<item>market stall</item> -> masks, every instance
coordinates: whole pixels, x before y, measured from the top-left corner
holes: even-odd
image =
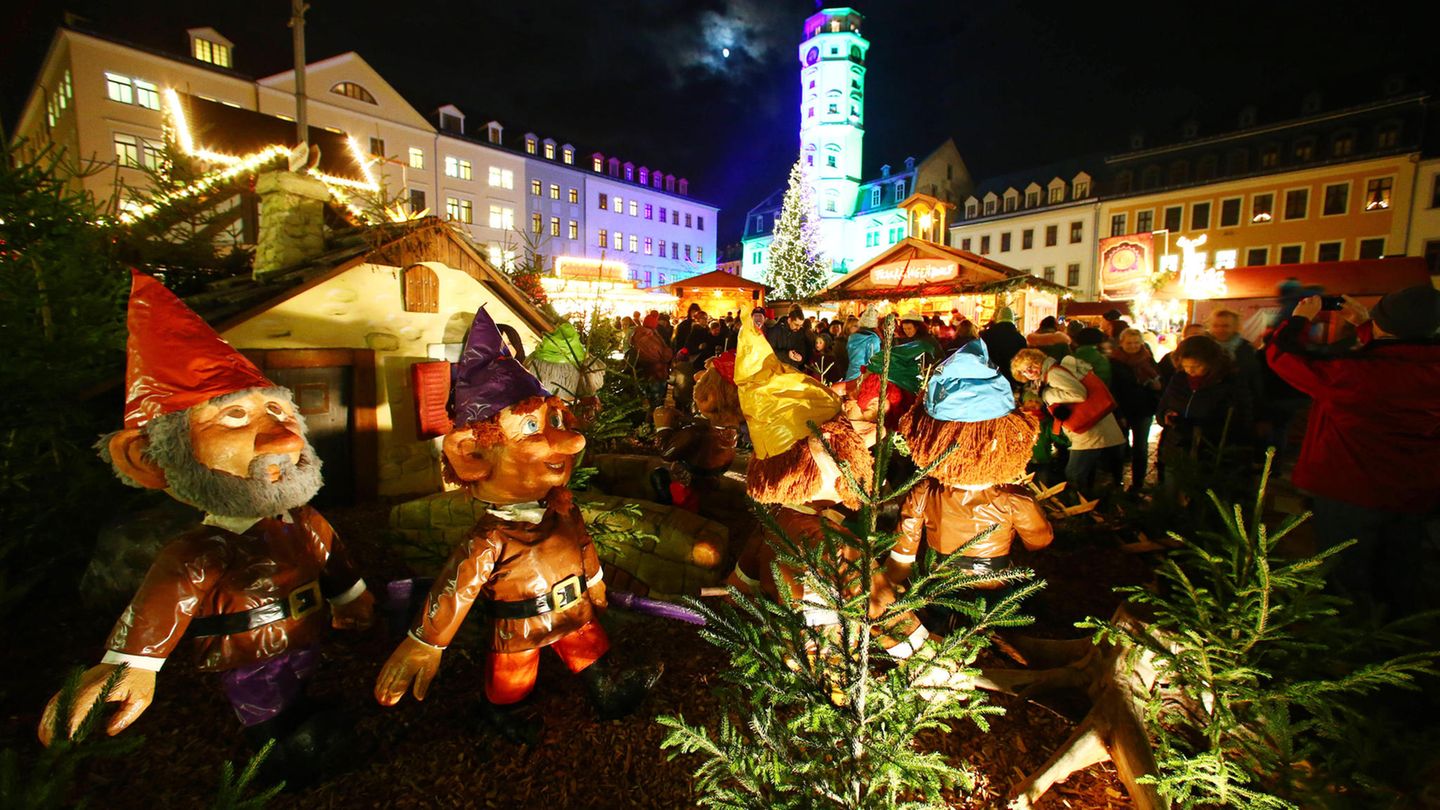
[[[717,270],[657,287],[675,298],[675,314],[682,317],[692,303],[697,304],[711,316],[721,316],[733,311],[738,316],[743,317],[756,307],[764,305],[767,288],[762,284],[732,274]]]
[[[636,312],[646,313],[652,310],[667,312],[674,309],[677,298],[662,288],[641,289],[638,282],[628,277],[628,268],[624,262],[576,257],[556,257],[553,275],[541,276],[541,284],[556,312],[567,319],[574,315],[587,316],[594,311],[604,316],[621,316]]]
[[[1022,331],[1033,330],[1042,318],[1056,314],[1058,301],[1071,295],[1066,288],[970,252],[912,237],[902,240],[829,286],[817,298],[822,302],[834,303],[840,316],[857,315],[873,302],[882,314],[894,311],[941,317],[948,321],[955,312],[978,324],[987,324],[1001,307],[1009,307]]]

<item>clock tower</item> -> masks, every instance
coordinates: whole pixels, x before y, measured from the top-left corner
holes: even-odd
[[[870,43],[860,34],[862,15],[851,8],[823,9],[805,20],[805,38],[798,49],[801,66],[800,143],[802,166],[812,181],[815,203],[821,222],[822,243],[827,254],[839,264],[852,253],[847,224],[854,213],[861,176],[866,54]]]

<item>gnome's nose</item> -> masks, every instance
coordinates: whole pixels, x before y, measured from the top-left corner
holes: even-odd
[[[575,455],[581,452],[585,446],[585,437],[578,432],[565,429],[556,430],[551,440],[551,445],[555,452],[571,455]]]
[[[279,454],[288,455],[300,453],[304,447],[304,441],[297,431],[286,424],[267,417],[268,423],[261,427],[255,437],[255,450],[257,454]]]

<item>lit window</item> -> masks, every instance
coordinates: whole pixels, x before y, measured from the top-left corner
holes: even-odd
[[[551,143],[546,143],[544,146],[544,157],[552,161],[555,157],[555,145]]]
[[[598,246],[601,248],[607,248],[607,231],[601,228],[598,232]]]
[[[1274,193],[1256,194],[1252,200],[1252,223],[1260,224],[1269,222],[1273,219]]]
[[[629,215],[633,217],[638,215],[638,204],[636,200],[632,199],[629,202]]]
[[[602,158],[599,156],[595,156],[592,160],[592,167],[593,171],[598,172],[602,172]]]
[[[110,99],[125,104],[133,104],[133,93],[132,80],[128,77],[106,72],[105,76],[107,81],[107,94]]]
[[[1050,189],[1049,194],[1049,203],[1054,204],[1062,202],[1064,195],[1064,188],[1061,186],[1057,186]]]
[[[231,67],[231,56],[230,47],[224,44],[203,39],[198,37],[193,39],[193,55],[197,60],[213,64],[222,67]]]
[[[332,86],[330,92],[349,98],[371,104],[377,104],[375,97],[367,90],[359,84],[353,82],[343,81]]]
[[[542,230],[542,217],[540,213],[533,213],[531,219],[531,229],[533,233],[540,234]]]
[[[568,238],[573,240],[578,238],[578,222],[574,220],[569,220],[568,225]]]
[[[1127,214],[1122,213],[1112,215],[1111,230],[1111,236],[1120,236],[1126,233]]]
[[[644,218],[647,220],[653,220],[654,208],[653,204],[645,204],[644,209]]]
[[[488,183],[492,187],[498,187],[506,189],[513,189],[514,177],[512,170],[504,169],[492,165],[489,169]]]
[[[607,206],[608,196],[606,193],[600,193],[598,197],[598,207],[602,210],[607,210]]]
[[[1394,179],[1388,177],[1369,180],[1367,184],[1366,211],[1384,210],[1389,208]]]
[[[881,188],[877,186],[871,189],[871,207],[878,207],[881,203]]]
[[[629,236],[629,251],[633,253],[638,252],[638,237],[633,234]]]
[[[644,246],[643,251],[645,255],[653,255],[653,238],[647,235],[644,240]]]
[[[450,177],[466,180],[472,179],[472,165],[470,161],[461,159],[448,155],[445,159],[445,174]]]
[[[530,182],[530,193],[534,196],[540,196],[542,193],[542,181],[535,179]]]
[[[570,204],[578,204],[578,190],[573,187],[567,189],[567,199]]]
[[[574,149],[566,147],[562,151],[562,161],[566,164],[573,164],[574,160]]]
[[[1153,210],[1137,211],[1136,218],[1136,233],[1145,233],[1153,231]]]
[[[551,217],[549,230],[550,236],[558,237],[560,234],[560,219],[557,217]]]
[[[623,198],[619,195],[614,195],[611,210],[617,213],[623,214],[625,209],[624,210]]]
[[[612,243],[616,251],[620,251],[624,250],[624,237],[622,232],[617,230],[613,232],[613,239]]]
[[[163,144],[156,142],[142,139],[141,145],[142,147],[141,155],[142,165],[147,169],[153,171],[160,171],[163,160]]]
[[[159,110],[160,105],[157,85],[138,79],[133,79],[136,104],[151,110]]]
[[[505,206],[493,204],[489,206],[489,228],[496,229],[509,230],[514,228],[514,214],[513,209]]]
[[[558,200],[560,197],[560,187],[556,184],[549,184],[549,197],[553,200]]]
[[[703,262],[704,260],[703,246],[696,246],[696,262]]]
[[[468,224],[473,223],[473,218],[472,203],[467,200],[463,200],[453,197],[447,197],[446,202],[446,214],[448,219],[455,220]]]
[[[525,149],[527,154],[535,155],[537,151],[537,142],[535,138],[531,137],[527,137],[525,140]]]
[[[415,147],[410,147],[408,151],[409,159],[409,167],[416,169],[424,169],[424,153],[422,149]]]
[[[139,144],[135,136],[117,132],[114,136],[114,142],[117,160],[120,166],[130,168],[140,168],[140,161]]]

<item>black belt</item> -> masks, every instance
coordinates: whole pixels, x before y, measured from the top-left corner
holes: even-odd
[[[193,637],[223,636],[244,633],[289,618],[302,618],[320,609],[322,605],[322,595],[318,580],[312,580],[290,592],[285,598],[241,612],[219,614],[197,618],[190,622],[186,635]]]
[[[601,573],[597,572],[596,576],[587,582],[578,574],[569,576],[553,586],[549,592],[540,596],[522,600],[506,601],[493,600],[488,602],[488,609],[492,617],[506,619],[527,619],[553,612],[565,610],[579,602],[586,591],[600,581]]]
[[[955,562],[959,567],[966,568],[977,573],[998,573],[1010,568],[1010,555],[1002,555],[997,557],[979,557],[963,556]]]

